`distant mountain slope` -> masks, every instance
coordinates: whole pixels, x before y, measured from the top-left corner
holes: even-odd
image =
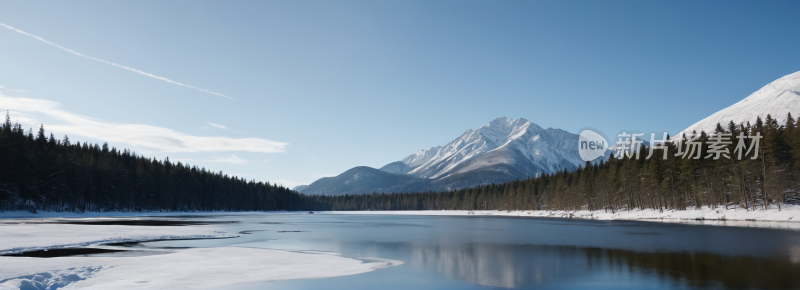
[[[424,187],[430,181],[405,174],[395,174],[364,166],[360,166],[351,169],[334,177],[328,177],[322,178],[312,183],[300,191],[305,194],[328,195],[335,195],[354,194],[378,192],[395,192]]]
[[[578,135],[554,128],[545,129],[524,119],[513,119],[501,117],[476,130],[468,130],[459,137],[445,145],[419,150],[400,161],[390,163],[384,166],[380,170],[368,167],[356,167],[335,177],[323,178],[302,189],[303,194],[328,194],[337,195],[349,193],[396,192],[415,192],[433,190],[449,190],[493,183],[500,183],[558,171],[566,168],[573,169],[584,163],[580,158],[577,148]]]
[[[406,174],[412,170],[413,170],[413,167],[411,167],[401,161],[397,161],[388,164],[380,168],[380,170],[391,173]]]
[[[425,190],[445,191],[463,188],[476,187],[474,186],[496,183],[501,183],[529,177],[512,166],[505,164],[495,164],[462,173],[453,174],[439,179],[433,180],[425,187]]]
[[[680,133],[690,133],[693,131],[698,131],[713,132],[718,122],[724,127],[731,121],[737,124],[746,122],[755,123],[756,118],[760,116],[763,121],[768,113],[781,124],[785,124],[788,113],[792,113],[795,118],[800,114],[800,72],[796,72],[782,77],[763,87],[741,101],[715,113],[704,119],[690,126]]]

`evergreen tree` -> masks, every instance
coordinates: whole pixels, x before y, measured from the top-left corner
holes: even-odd
[[[45,148],[47,141],[43,124],[41,124],[35,141],[36,142],[36,146],[40,148]]]

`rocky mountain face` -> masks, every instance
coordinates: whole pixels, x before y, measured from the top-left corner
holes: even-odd
[[[549,128],[544,129],[533,123],[524,119],[512,119],[505,117],[494,120],[488,124],[476,130],[468,130],[456,139],[443,146],[439,146],[419,151],[405,158],[401,162],[411,168],[408,174],[424,178],[439,179],[455,174],[464,173],[482,168],[503,164],[510,166],[526,176],[534,176],[546,172],[554,172],[566,168],[573,168],[583,163],[578,154],[576,145],[578,139],[577,135],[558,129]]]
[[[304,193],[336,195],[350,193],[392,192],[415,192],[431,190],[447,190],[520,179],[565,169],[573,169],[585,162],[580,159],[577,148],[578,135],[554,128],[545,129],[525,119],[512,119],[504,117],[494,120],[476,130],[468,130],[454,140],[445,145],[419,150],[400,161],[390,163],[379,169],[364,167],[356,167],[335,177],[323,178],[300,190]]]

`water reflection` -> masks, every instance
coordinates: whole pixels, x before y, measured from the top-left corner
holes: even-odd
[[[522,288],[530,286],[547,284],[560,280],[565,280],[588,274],[590,270],[590,261],[585,258],[582,250],[572,247],[472,243],[456,246],[426,245],[414,245],[410,257],[409,262],[440,273],[449,278],[461,280],[476,284],[498,287],[513,288]]]
[[[787,259],[775,258],[731,256],[702,253],[683,252],[675,253],[645,253],[622,250],[594,249],[583,249],[588,261],[592,260],[614,269],[614,265],[619,265],[619,270],[627,267],[627,271],[646,270],[653,270],[660,276],[668,278],[677,283],[686,283],[693,287],[711,287],[719,285],[729,289],[734,288],[795,288],[800,286],[800,265]]]
[[[146,247],[198,247],[239,246],[308,251],[333,251],[352,258],[382,258],[405,261],[403,265],[354,276],[312,280],[273,282],[253,288],[294,289],[485,289],[495,288],[532,289],[613,289],[738,288],[759,289],[800,288],[800,230],[639,222],[544,219],[388,216],[282,215],[266,214],[239,219],[239,223],[224,224],[225,228],[242,234],[239,238],[217,240],[167,241],[144,243]]]
[[[564,246],[521,245],[485,243],[469,243],[458,245],[438,245],[412,244],[408,262],[412,265],[440,273],[449,278],[487,286],[510,288],[537,288],[552,284],[561,285],[585,279],[600,281],[622,276],[628,279],[639,277],[645,279],[651,276],[663,286],[687,285],[691,287],[756,288],[795,288],[800,286],[800,264],[784,258],[770,257],[730,256],[705,253],[685,252],[641,252],[626,250]]]

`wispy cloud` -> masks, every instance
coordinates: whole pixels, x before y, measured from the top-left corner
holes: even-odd
[[[288,143],[268,140],[260,138],[244,138],[210,137],[195,136],[162,127],[140,124],[124,124],[107,122],[61,110],[57,102],[39,99],[9,97],[0,93],[0,111],[10,110],[13,118],[17,118],[17,112],[21,113],[28,122],[22,123],[26,125],[39,126],[36,117],[61,121],[62,124],[47,124],[46,129],[59,135],[82,136],[110,142],[116,142],[156,149],[165,152],[221,152],[240,151],[270,153],[284,152]]]
[[[236,156],[236,155],[232,155],[229,157],[220,157],[212,159],[203,160],[193,159],[179,159],[182,161],[190,163],[192,162],[196,162],[200,163],[201,162],[206,163],[204,162],[209,162],[216,163],[214,162],[225,163],[230,163],[235,164],[246,165],[248,162],[248,160],[242,159]]]
[[[38,114],[25,112],[16,111],[11,114],[10,115],[12,122],[16,122],[24,125],[27,124],[32,124],[36,125],[39,124],[39,120],[37,116],[37,115]],[[1,105],[0,105],[0,107],[5,107]],[[7,112],[3,112],[4,115]],[[1,95],[0,95],[1,98],[3,96]]]
[[[114,66],[121,68],[146,76],[168,82],[173,84],[190,88],[194,89],[219,96],[230,99],[234,99],[234,98],[218,93],[204,89],[171,80],[164,77],[159,76],[149,73],[133,68],[121,65],[111,62],[97,58],[85,55],[72,50],[61,46],[37,36],[18,29],[10,26],[0,22],[0,26],[4,27],[22,34],[32,37],[45,43],[76,55],[93,60]]]
[[[11,92],[20,93],[25,93],[30,91],[25,90],[13,89],[9,89],[4,86],[0,85],[0,90],[3,90]]]
[[[222,129],[227,129],[225,130],[229,129],[225,126],[209,122],[206,123],[214,127]]]

